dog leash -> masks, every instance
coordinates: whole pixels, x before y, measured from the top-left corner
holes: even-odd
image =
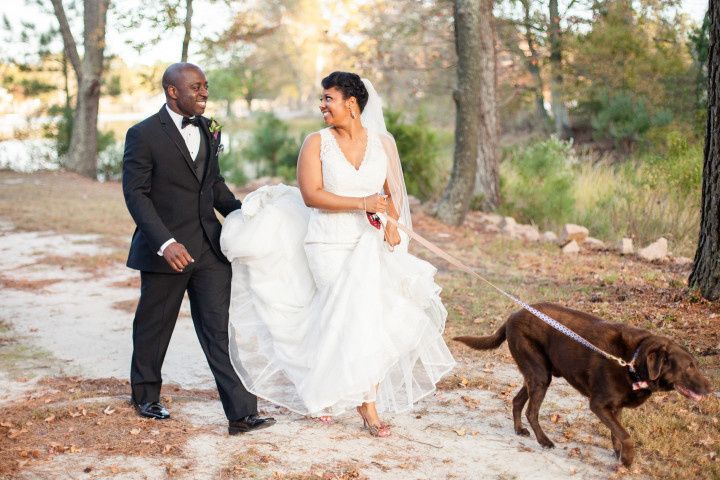
[[[583,337],[542,312],[532,307],[511,294],[503,290],[479,274],[462,262],[442,249],[405,226],[399,223],[392,217],[381,214],[376,214],[384,225],[389,221],[412,238],[417,241],[433,253],[449,262],[463,271],[482,281],[515,303],[531,313],[553,328],[574,340],[587,348],[596,352],[613,361],[617,362],[620,366],[629,368],[631,372],[635,373],[634,363],[637,356],[637,351],[630,362],[609,353],[596,346]]]

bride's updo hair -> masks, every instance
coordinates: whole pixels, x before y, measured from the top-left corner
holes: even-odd
[[[330,74],[321,81],[321,84],[324,89],[329,89],[334,87],[340,91],[345,99],[351,97],[355,97],[362,113],[367,103],[369,95],[367,90],[359,75],[348,72],[335,71]]]

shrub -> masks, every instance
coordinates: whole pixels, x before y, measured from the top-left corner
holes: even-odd
[[[228,146],[219,156],[219,166],[221,174],[228,182],[237,185],[244,185],[249,180],[242,167],[241,151],[238,149],[233,149],[232,146]]]
[[[388,131],[394,136],[403,168],[403,172],[408,193],[417,197],[422,200],[426,200],[436,196],[442,186],[442,177],[438,160],[440,149],[440,143],[437,133],[430,128],[427,118],[421,110],[413,123],[402,123],[401,113],[389,110],[385,110],[385,120]]]
[[[666,153],[638,155],[618,167],[602,161],[595,164],[585,163],[576,174],[576,204],[578,212],[578,222],[588,227],[595,236],[614,241],[624,236],[633,237],[639,245],[644,245],[663,236],[669,239],[673,253],[688,256],[693,256],[699,225],[703,151],[701,142],[689,143],[681,132],[669,132],[666,138]]]
[[[668,111],[661,110],[654,114],[650,114],[643,99],[636,100],[634,96],[626,92],[620,92],[611,96],[605,91],[600,97],[596,105],[597,110],[592,117],[591,124],[594,131],[593,134],[596,139],[611,139],[616,147],[623,146],[627,149],[633,144],[641,140],[643,135],[653,126],[660,126],[670,123],[672,116]]]
[[[300,146],[290,133],[288,124],[279,119],[273,112],[257,114],[257,125],[253,128],[249,145],[245,148],[244,152],[248,159],[257,163],[259,175],[265,175],[276,176],[281,174],[288,180],[295,178],[295,167]]]
[[[501,164],[501,192],[504,202],[501,208],[502,212],[516,216],[519,221],[535,223],[544,228],[550,228],[566,222],[573,216],[574,210],[573,184],[574,180],[571,163],[571,143],[553,137],[523,148],[517,148],[509,152],[509,160]]]
[[[117,181],[121,179],[122,173],[122,167],[124,151],[124,144],[121,142],[113,142],[112,144],[104,148],[98,155],[97,175],[99,181]]]
[[[58,116],[57,120],[46,125],[43,132],[44,137],[54,140],[60,166],[63,166],[63,159],[69,150],[72,135],[74,110],[66,106],[53,105],[49,108],[48,113],[52,116]],[[116,142],[112,131],[104,131],[98,130],[97,135],[97,151],[99,154]]]

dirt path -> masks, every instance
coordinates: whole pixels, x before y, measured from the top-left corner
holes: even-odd
[[[553,386],[542,411],[548,434],[558,442],[554,450],[544,450],[532,439],[513,435],[508,402],[521,379],[502,352],[469,363],[461,359],[458,368],[437,393],[419,404],[412,414],[388,416],[394,426],[392,439],[374,439],[361,430],[357,416],[348,415],[325,427],[261,401],[260,409],[277,417],[279,423],[271,429],[244,436],[228,437],[219,401],[196,392],[212,396],[213,382],[193,330],[188,307],[184,305],[164,364],[164,382],[177,384],[177,394],[168,394],[174,418],[169,425],[184,433],[183,443],[164,445],[165,453],[127,454],[121,447],[102,450],[91,444],[93,428],[112,438],[133,438],[152,447],[167,427],[137,418],[127,404],[127,375],[131,350],[132,309],[137,296],[136,274],[117,262],[100,268],[90,268],[93,259],[109,253],[97,236],[46,232],[18,233],[5,221],[0,238],[0,280],[3,286],[2,315],[8,341],[0,360],[0,417],[10,432],[21,431],[9,444],[4,472],[18,478],[260,478],[368,478],[372,479],[479,478],[511,479],[606,478],[614,475],[615,462],[609,450],[597,447],[597,437],[588,442],[590,431],[578,436],[564,434],[576,418],[589,418],[583,399],[566,385]],[[107,389],[87,398],[67,398],[63,395],[76,389],[43,384],[42,377],[65,378],[69,375],[87,379],[117,379],[117,390]],[[83,424],[72,424],[88,417],[98,418],[88,431],[88,444],[52,446],[28,447],[30,431],[40,423],[50,437],[63,427],[68,443]],[[39,402],[34,419],[22,423],[23,402]],[[469,384],[467,378],[484,378],[484,386]]]

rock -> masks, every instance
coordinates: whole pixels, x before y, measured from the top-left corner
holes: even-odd
[[[510,235],[514,235],[515,231],[515,227],[518,225],[514,218],[510,217],[504,217],[501,222],[499,226],[503,232]]]
[[[500,228],[496,225],[492,224],[488,224],[483,226],[483,230],[486,232],[491,233],[500,233]]]
[[[605,243],[602,241],[598,239],[592,237],[588,237],[584,240],[583,245],[587,246],[592,249],[599,250],[605,249],[606,247]]]
[[[550,231],[545,231],[542,235],[542,240],[551,243],[557,243],[558,239],[557,235],[554,232]]]
[[[580,252],[580,248],[578,244],[575,240],[571,240],[570,242],[565,245],[562,249],[563,254],[576,254]]]
[[[523,225],[521,224],[514,227],[513,237],[517,238],[521,238],[526,240],[535,242],[540,240],[540,234],[538,230],[535,226],[531,225]]]
[[[500,226],[504,219],[504,217],[498,214],[492,213],[486,213],[482,212],[479,216],[479,220],[483,223],[491,225]]]
[[[668,244],[667,240],[663,236],[661,238],[644,248],[638,251],[638,256],[646,260],[651,261],[655,260],[664,259],[668,256]]]
[[[581,243],[589,236],[589,230],[585,227],[573,224],[566,224],[563,228],[560,235],[560,242],[565,244],[571,240]]]
[[[633,243],[632,239],[628,238],[623,238],[618,242],[616,247],[618,251],[621,255],[628,255],[633,253],[634,251]]]

